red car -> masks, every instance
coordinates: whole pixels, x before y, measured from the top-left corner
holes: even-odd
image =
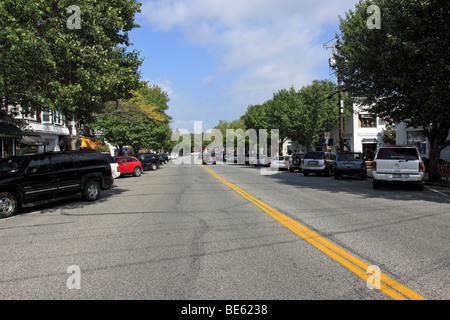
[[[114,160],[118,163],[119,167],[119,171],[121,175],[122,176],[126,174],[132,174],[137,177],[141,175],[143,168],[141,163],[137,158],[130,156],[117,156],[119,157],[114,157]]]

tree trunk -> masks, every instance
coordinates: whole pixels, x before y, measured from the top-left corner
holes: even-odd
[[[67,120],[66,123],[66,125],[69,131],[69,136],[70,142],[69,146],[70,150],[74,151],[76,150],[80,150],[81,146],[81,140],[79,134],[79,126],[75,125],[75,135],[73,132],[74,126],[72,121]]]
[[[438,166],[440,158],[440,154],[443,149],[450,145],[450,140],[446,140],[449,134],[449,125],[442,124],[432,126],[428,129],[424,130],[430,145],[429,146],[430,153],[429,154],[429,175],[428,180],[433,182],[440,181]]]

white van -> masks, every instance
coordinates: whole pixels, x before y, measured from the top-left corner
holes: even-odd
[[[373,189],[380,189],[383,183],[400,183],[415,184],[419,190],[423,190],[424,186],[424,180],[425,166],[416,147],[404,146],[385,146],[379,148],[372,165]]]

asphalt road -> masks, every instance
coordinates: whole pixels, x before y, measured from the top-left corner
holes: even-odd
[[[336,180],[326,177],[285,172],[267,172],[251,166],[235,165],[177,165],[170,163],[159,170],[146,172],[140,177],[125,177],[116,180],[112,189],[103,191],[100,200],[90,203],[76,199],[24,210],[13,217],[0,220],[0,299],[106,299],[197,300],[388,300],[396,298],[377,287],[370,288],[367,279],[352,268],[352,263],[362,262],[378,270],[401,287],[400,291],[433,300],[450,300],[450,188],[426,187],[423,192],[403,187],[391,187],[380,190],[372,189],[371,180],[361,181],[351,178]],[[303,237],[299,229],[314,233],[313,237]],[[334,255],[358,262],[342,262]],[[329,241],[332,253],[321,245]],[[289,229],[288,223],[298,225],[297,229]],[[279,221],[273,217],[275,213],[280,215]]]

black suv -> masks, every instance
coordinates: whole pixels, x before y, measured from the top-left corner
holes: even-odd
[[[100,190],[109,188],[114,181],[111,174],[111,165],[101,153],[94,151],[73,151],[71,152],[52,152],[40,154],[8,157],[0,160],[0,218],[12,216],[19,207],[30,207],[68,198],[81,193],[86,201],[96,201],[100,195]]]
[[[158,155],[153,153],[141,153],[143,154],[138,154],[134,156],[141,162],[144,171],[147,170],[154,170],[158,169],[161,163],[160,159]]]

